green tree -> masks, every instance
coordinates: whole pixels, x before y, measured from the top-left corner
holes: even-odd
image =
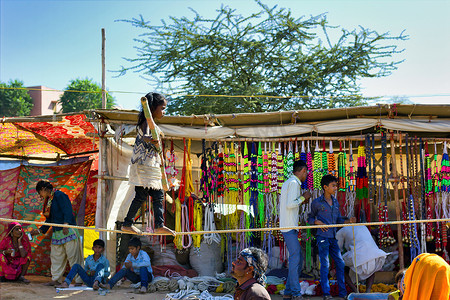
[[[81,112],[84,110],[93,109],[97,109],[102,107],[102,92],[101,87],[90,79],[76,79],[71,81],[65,90],[59,101],[62,107],[61,112],[65,113],[74,112]],[[115,103],[115,99],[109,94],[107,94],[107,108],[111,108]]]
[[[163,21],[163,26],[153,26],[142,17],[124,21],[145,31],[136,40],[138,44],[136,58],[127,58],[128,64],[117,72],[123,76],[128,70],[156,78],[163,84],[168,84],[168,92],[192,95],[261,95],[276,96],[266,98],[248,97],[244,98],[173,96],[169,104],[169,113],[187,114],[257,112],[297,109],[328,108],[366,104],[360,93],[358,80],[363,77],[389,76],[401,61],[392,61],[392,55],[403,52],[390,42],[408,38],[402,34],[393,37],[386,33],[381,34],[365,28],[350,31],[329,25],[325,14],[308,18],[293,16],[290,10],[275,7],[270,8],[257,0],[262,11],[244,17],[231,8],[222,6],[214,19],[206,19],[194,11],[193,19],[170,17],[170,23]],[[336,43],[331,41],[331,31],[339,32]]]
[[[33,106],[33,101],[27,90],[23,87],[23,82],[16,79],[17,80],[10,80],[8,84],[0,82],[0,111],[1,117],[28,116]]]

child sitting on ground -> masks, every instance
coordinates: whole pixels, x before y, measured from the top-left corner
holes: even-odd
[[[153,276],[151,264],[149,255],[145,251],[141,250],[141,242],[138,238],[134,237],[128,242],[128,247],[129,253],[125,261],[123,268],[114,275],[110,280],[108,284],[100,284],[101,288],[112,289],[117,282],[124,277],[128,279],[133,283],[141,282],[141,287],[139,293],[147,293],[148,284],[153,280]]]
[[[105,243],[102,239],[98,239],[93,242],[93,248],[94,254],[87,257],[84,264],[84,268],[78,264],[74,264],[70,271],[65,280],[58,288],[68,288],[75,276],[79,275],[86,285],[93,288],[95,290],[99,290],[99,283],[105,283],[110,274],[110,269],[109,262],[103,254],[105,247]]]

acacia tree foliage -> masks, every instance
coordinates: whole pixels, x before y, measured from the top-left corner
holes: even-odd
[[[101,87],[90,79],[76,79],[71,81],[65,90],[59,101],[61,104],[62,108],[61,112],[65,113],[74,112],[82,112],[83,110],[94,109],[102,108],[102,92]],[[115,103],[115,99],[109,94],[107,94],[107,102],[106,104],[107,108],[111,108]]]
[[[202,18],[195,10],[193,19],[170,17],[170,23],[163,22],[163,26],[153,26],[142,17],[124,21],[146,31],[135,40],[139,43],[136,58],[126,58],[130,65],[121,68],[118,72],[122,75],[131,70],[146,75],[159,78],[160,82],[172,86],[171,92],[192,95],[242,95],[295,96],[283,98],[258,98],[250,97],[240,98],[189,96],[174,96],[168,107],[169,113],[188,114],[256,112],[299,109],[328,108],[366,104],[360,93],[358,79],[365,77],[389,76],[401,61],[394,61],[392,55],[402,52],[390,42],[406,39],[403,34],[393,37],[386,33],[380,34],[375,31],[363,28],[351,31],[330,26],[325,15],[295,18],[287,9],[267,6],[257,0],[262,11],[244,17],[231,8],[222,6],[214,19]],[[329,30],[340,30],[340,37],[333,44]]]
[[[28,116],[33,106],[33,101],[27,90],[23,87],[23,82],[18,80],[10,80],[8,84],[0,82],[0,113],[1,117]]]

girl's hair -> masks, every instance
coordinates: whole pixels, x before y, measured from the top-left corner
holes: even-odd
[[[36,185],[36,191],[39,192],[44,189],[53,190],[53,185],[48,181],[44,180],[40,180]]]
[[[151,93],[146,94],[145,97],[147,100],[151,113],[155,111],[158,106],[165,104],[167,100],[166,99],[162,94],[150,92]],[[144,123],[146,119],[144,113],[142,106],[139,114],[137,126],[138,128]]]

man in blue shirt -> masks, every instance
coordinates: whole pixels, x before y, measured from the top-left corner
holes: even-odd
[[[119,271],[110,279],[109,283],[104,285],[100,284],[101,288],[111,289],[121,279],[125,277],[134,283],[141,282],[141,287],[139,291],[141,293],[146,293],[148,288],[148,284],[153,280],[153,276],[151,264],[149,255],[145,251],[141,250],[141,242],[138,238],[134,237],[129,241],[128,246],[129,253],[125,261],[123,268]]]
[[[345,264],[342,257],[336,237],[337,227],[331,228],[322,228],[317,230],[316,237],[321,267],[320,268],[320,276],[321,286],[323,291],[324,299],[333,299],[330,294],[330,287],[328,278],[329,272],[329,255],[334,259],[336,267],[336,275],[339,288],[339,296],[345,298],[347,294],[345,286],[344,271]],[[331,175],[322,176],[321,185],[324,191],[323,195],[313,200],[311,204],[311,211],[308,220],[309,224],[322,225],[341,224],[350,222],[354,223],[356,218],[352,217],[349,221],[346,217],[342,217],[339,210],[339,204],[337,200],[334,196],[337,190],[337,178]]]
[[[78,274],[88,287],[92,287],[96,291],[99,287],[99,283],[104,283],[110,274],[110,269],[109,262],[103,254],[105,247],[105,242],[100,239],[94,240],[93,247],[94,254],[87,257],[85,261],[84,268],[79,265],[80,264],[75,264],[71,269],[65,280],[58,288],[68,288],[74,277]]]

